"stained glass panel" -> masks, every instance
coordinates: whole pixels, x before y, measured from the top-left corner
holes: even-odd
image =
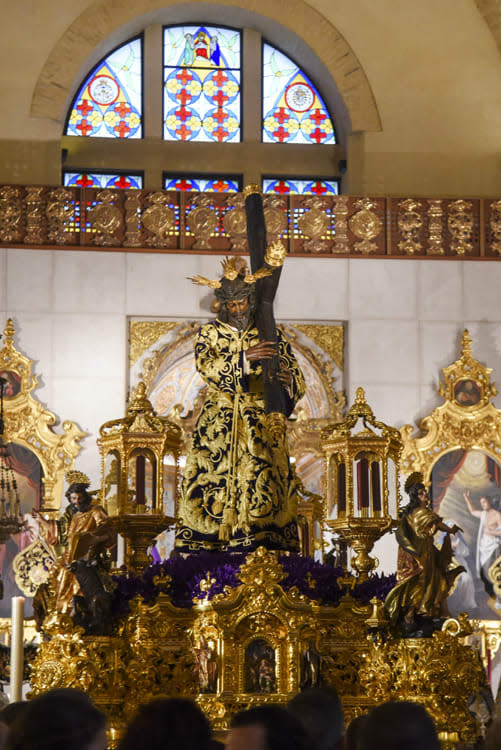
[[[239,31],[227,28],[206,26],[178,26],[164,28],[164,140],[214,142],[240,141],[241,102],[240,97],[241,36]]]
[[[287,56],[269,44],[263,43],[263,125],[262,136],[263,142],[314,144],[332,144],[336,142],[333,124],[325,104],[315,86],[305,73]]]
[[[169,190],[189,191],[212,192],[239,192],[241,188],[241,177],[218,175],[211,178],[195,176],[164,175],[164,189]]]
[[[63,173],[63,183],[65,186],[122,189],[129,189],[133,188],[140,189],[143,187],[143,175],[119,174],[86,173],[78,172],[68,172]]]
[[[110,54],[105,60],[98,64],[88,76],[74,100],[67,122],[65,135],[116,138],[142,138],[142,41],[138,38],[127,43]]]
[[[339,195],[339,184],[337,180],[319,180],[287,178],[287,179],[275,177],[263,179],[262,184],[264,193],[270,193],[304,195]]]

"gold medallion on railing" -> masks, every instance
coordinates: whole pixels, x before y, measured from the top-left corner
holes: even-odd
[[[171,231],[175,228],[175,215],[173,210],[166,205],[166,201],[167,195],[163,192],[158,192],[150,195],[149,199],[151,204],[142,214],[142,224],[153,236],[147,238],[147,244],[156,247],[167,247],[167,237]]]
[[[381,233],[383,227],[383,223],[379,216],[373,211],[378,205],[367,197],[356,202],[355,206],[360,209],[348,220],[349,227],[353,234],[362,241],[355,243],[355,250],[365,255],[378,251],[378,245],[372,241]]]
[[[423,217],[420,211],[423,208],[422,203],[413,199],[407,199],[399,202],[399,206],[397,224],[402,237],[398,244],[398,248],[407,255],[413,255],[420,252],[422,248],[422,244],[419,240],[421,231],[424,223]]]

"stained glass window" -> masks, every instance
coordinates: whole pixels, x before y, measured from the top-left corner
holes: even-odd
[[[211,177],[191,175],[174,175],[164,174],[164,189],[169,190],[211,192],[240,192],[242,181],[240,177],[234,175],[230,176],[219,175]]]
[[[235,29],[207,26],[177,26],[164,28],[164,140],[219,142],[240,141],[241,102],[240,98],[241,34]]]
[[[137,38],[118,48],[94,68],[83,84],[74,100],[66,126],[65,135],[116,138],[142,138],[142,40]]]
[[[325,104],[315,86],[305,73],[287,56],[269,44],[263,43],[263,125],[262,136],[263,142],[314,144],[332,144],[336,142],[333,125]]]
[[[339,195],[339,182],[336,180],[326,180],[320,179],[316,180],[308,179],[282,178],[277,177],[273,178],[263,178],[263,193],[293,194],[298,195]]]
[[[143,177],[139,174],[108,174],[93,172],[72,172],[66,171],[63,176],[64,178],[63,183],[65,186],[122,189],[129,189],[133,188],[140,189],[143,187]]]

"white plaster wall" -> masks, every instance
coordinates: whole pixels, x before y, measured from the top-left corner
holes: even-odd
[[[501,262],[289,258],[284,269],[276,305],[276,318],[311,321],[345,320],[347,324],[345,378],[348,400],[351,404],[357,386],[362,385],[377,417],[396,426],[417,422],[442,401],[435,393],[441,369],[459,357],[459,344],[463,328],[468,327],[473,337],[473,354],[494,369],[493,378],[501,378]],[[95,252],[2,249],[0,253],[0,326],[10,316],[16,324],[16,346],[33,360],[42,384],[36,394],[61,420],[72,419],[88,434],[77,467],[91,476],[94,485],[100,481],[100,466],[96,440],[101,423],[123,415],[127,390],[127,316],[170,316],[191,318],[208,314],[200,308],[207,291],[193,285],[185,278],[197,273],[216,278],[219,272],[219,257]],[[390,536],[377,545],[376,552],[385,571],[395,569],[396,545]],[[494,401],[501,408],[501,396]]]

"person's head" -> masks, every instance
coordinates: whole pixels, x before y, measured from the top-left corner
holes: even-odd
[[[413,510],[419,507],[427,507],[430,503],[430,499],[428,491],[425,485],[421,482],[417,482],[412,484],[408,491],[410,501],[408,507],[409,510]]]
[[[271,705],[266,705],[239,712],[232,717],[226,746],[226,750],[306,750],[307,744],[305,731],[300,721],[287,710],[279,706]]]
[[[441,746],[432,718],[422,705],[406,701],[399,702],[395,701],[386,703],[376,707],[368,714],[367,719],[361,729],[357,750],[379,750],[383,748],[389,750],[440,750]]]
[[[490,499],[490,498],[483,496],[480,499],[480,507],[484,510],[490,510],[492,507],[492,503]]]
[[[72,505],[81,511],[88,509],[92,502],[92,498],[88,491],[88,485],[81,483],[72,483],[68,488],[65,495],[71,505]]]
[[[181,698],[172,698],[168,699],[157,699],[141,707],[129,725],[119,746],[119,750],[152,750],[152,748],[162,748],[162,750],[210,750],[212,739],[210,722],[198,706],[192,700]]]
[[[27,709],[30,704],[26,701],[16,701],[6,705],[0,712],[0,721],[10,727],[18,717],[22,715]]]
[[[335,750],[342,746],[344,731],[344,715],[339,697],[335,689],[330,687],[310,688],[300,693],[293,698],[288,705],[288,711],[300,721],[304,728],[306,733],[310,750]]]
[[[107,746],[105,715],[95,707],[88,696],[79,690],[65,688],[52,690],[29,701],[26,708],[12,723],[5,746],[6,750],[78,750],[105,750]]]

